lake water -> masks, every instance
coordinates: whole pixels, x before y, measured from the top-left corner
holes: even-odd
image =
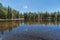
[[[60,21],[3,21],[5,22],[0,21],[0,40],[60,40]]]

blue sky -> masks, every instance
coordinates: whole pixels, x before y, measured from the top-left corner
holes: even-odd
[[[32,12],[45,11],[51,12],[58,11],[59,10],[60,12],[60,0],[0,0],[0,3],[4,4],[2,5],[6,7],[10,6],[12,8],[17,10],[21,12],[28,12],[32,11]]]

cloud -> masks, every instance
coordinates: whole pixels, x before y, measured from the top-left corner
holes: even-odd
[[[28,9],[28,6],[26,5],[22,7],[25,9]]]

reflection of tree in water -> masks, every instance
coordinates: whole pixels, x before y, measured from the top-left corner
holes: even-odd
[[[60,24],[60,21],[54,20],[28,20],[30,21],[25,20],[24,21],[3,21],[5,22],[0,21],[0,30],[1,34],[5,34],[3,33],[7,30],[9,30],[9,32],[14,28],[18,27],[18,25],[19,25],[23,22],[25,23],[23,24],[45,24],[46,25],[50,23],[51,24],[57,25]]]
[[[1,20],[0,25],[0,30],[1,34],[5,34],[3,33],[7,30],[9,30],[9,32],[14,28],[18,27],[18,25],[19,25],[21,21],[6,21],[2,22]]]
[[[47,25],[48,24],[52,24],[56,25],[60,24],[60,21],[56,20],[25,20],[24,23],[27,24],[43,24]]]

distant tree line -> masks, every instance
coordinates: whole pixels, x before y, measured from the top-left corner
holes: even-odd
[[[13,10],[10,6],[6,7],[8,8],[4,7],[3,6],[0,2],[0,19],[14,19],[22,17],[22,14],[18,12],[20,11],[18,11],[14,9]],[[20,17],[20,15],[21,15],[21,16]]]
[[[35,13],[37,12],[31,13],[33,12],[25,13],[24,12],[24,16],[25,20],[50,20],[48,19],[53,20],[60,20],[60,12],[58,11],[59,12],[55,12],[51,13],[53,12],[50,13],[46,11],[47,12],[42,13],[44,12],[39,12]]]
[[[3,6],[0,2],[0,19],[13,19],[20,18],[24,18],[26,20],[51,20],[49,19],[54,20],[60,20],[60,12],[59,11],[57,12],[50,12],[50,13],[46,11],[47,12],[31,12],[21,13],[18,11],[14,9],[13,10],[10,6],[6,7],[8,8],[4,7]]]

